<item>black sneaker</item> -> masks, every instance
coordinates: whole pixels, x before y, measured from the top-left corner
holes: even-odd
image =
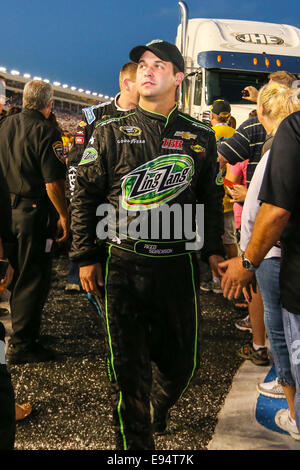
[[[25,348],[21,349],[19,348],[15,348],[11,343],[9,346],[6,355],[6,359],[7,363],[12,365],[17,364],[31,363],[38,362],[46,362],[55,360],[57,357],[56,353],[50,348],[46,348],[37,341],[34,345],[29,348]]]
[[[270,360],[268,355],[268,351],[266,347],[259,348],[258,350],[254,350],[252,344],[246,344],[238,351],[238,355],[243,358],[246,359],[251,360],[255,365],[262,366],[266,366],[270,365]]]

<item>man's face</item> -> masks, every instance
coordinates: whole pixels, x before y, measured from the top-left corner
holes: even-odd
[[[141,57],[138,66],[136,78],[138,91],[140,95],[146,98],[153,99],[160,98],[171,93],[175,93],[175,90],[181,81],[179,78],[180,73],[174,74],[172,62],[167,62],[160,59],[150,51],[146,51]]]
[[[129,90],[132,103],[134,103],[138,104],[139,100],[139,93],[137,88],[137,84],[136,81],[131,81],[133,80],[128,79]]]

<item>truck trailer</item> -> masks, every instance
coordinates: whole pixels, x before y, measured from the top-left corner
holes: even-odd
[[[249,117],[249,112],[256,108],[256,104],[242,98],[242,91],[247,86],[253,86],[258,89],[268,81],[268,75],[273,72],[280,71],[288,71],[300,78],[300,29],[290,25],[240,20],[198,18],[188,19],[188,8],[185,2],[179,2],[181,14],[181,22],[178,26],[175,42],[185,59],[185,79],[181,88],[180,101],[181,109],[196,118],[205,122],[209,113],[209,109],[215,99],[226,99],[231,104],[232,114],[236,119],[238,125]]]

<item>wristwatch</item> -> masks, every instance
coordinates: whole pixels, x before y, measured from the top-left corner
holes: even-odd
[[[245,258],[244,254],[242,254],[242,264],[243,268],[251,272],[255,272],[257,268],[255,267],[249,259]]]

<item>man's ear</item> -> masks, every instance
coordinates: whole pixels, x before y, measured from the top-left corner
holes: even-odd
[[[177,72],[175,77],[176,77],[175,81],[175,85],[178,86],[181,84],[184,79],[184,73],[182,72]]]
[[[124,78],[123,81],[123,86],[126,91],[130,91],[130,83],[129,85],[130,79],[128,78]]]

